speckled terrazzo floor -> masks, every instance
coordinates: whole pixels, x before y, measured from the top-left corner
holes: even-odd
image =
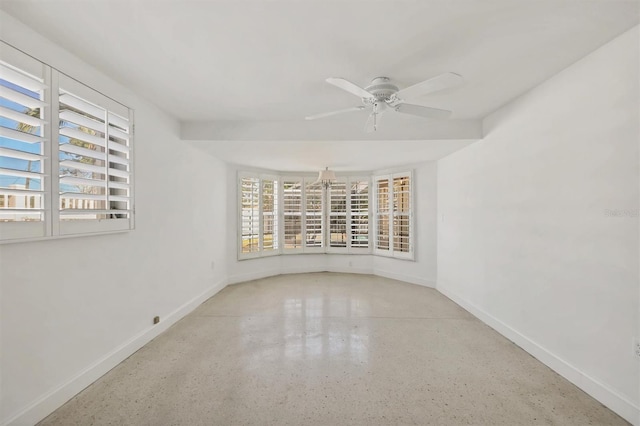
[[[272,277],[227,287],[42,421],[42,425],[538,425],[627,425],[625,421],[435,290],[373,276],[324,273]]]

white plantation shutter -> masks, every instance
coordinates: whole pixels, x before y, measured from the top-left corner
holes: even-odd
[[[342,248],[347,248],[347,183],[344,181],[333,182],[329,190],[329,246],[335,248],[337,247]]]
[[[305,215],[305,247],[310,248],[316,247],[318,248],[323,247],[323,188],[321,184],[316,182],[312,179],[306,180]]]
[[[349,209],[350,219],[350,247],[353,249],[369,249],[369,181],[365,180],[354,180],[349,183],[350,191]]]
[[[264,179],[262,182],[262,194],[261,199],[262,203],[262,247],[265,252],[276,252],[279,248],[278,208],[279,207],[278,190],[278,179]]]
[[[303,248],[302,239],[302,217],[303,180],[300,178],[288,178],[283,178],[282,194],[283,200],[283,213],[282,218],[284,241],[283,247],[285,251],[299,249]]]
[[[375,178],[375,186],[376,190],[375,194],[376,200],[376,235],[375,246],[376,250],[388,251],[390,248],[389,242],[390,228],[390,210],[389,201],[390,191],[389,178],[385,176]]]
[[[0,241],[129,230],[133,228],[133,111],[121,104],[0,41]]]
[[[260,206],[259,202],[260,198],[260,179],[252,177],[245,177],[240,179],[241,209],[241,238],[240,253],[255,253],[259,252],[259,243],[260,231],[259,227],[260,215]]]
[[[131,147],[132,133],[129,109],[64,75],[59,74],[58,106],[59,116],[58,136],[59,196],[59,215],[61,222],[61,233],[74,233],[74,225],[68,225],[63,222],[85,220],[100,221],[101,224],[112,222],[108,229],[130,229],[132,214],[132,169]]]
[[[375,178],[376,192],[376,240],[375,253],[402,258],[413,259],[412,233],[413,221],[412,211],[413,206],[411,182],[413,177],[411,171],[387,176],[379,176]]]
[[[46,154],[49,148],[49,139],[45,133],[45,115],[50,113],[47,107],[48,68],[43,64],[2,43],[2,56],[0,60],[0,224],[0,239],[6,240],[45,236],[47,231],[45,213],[47,200],[45,194],[49,183],[46,179]]]
[[[270,176],[239,173],[240,219],[239,230],[242,242],[237,258],[241,259],[279,254],[306,253],[324,253],[375,254],[413,260],[413,227],[412,171],[372,178],[359,176],[339,177],[326,189],[312,177]]]
[[[132,127],[130,119],[131,113],[130,111],[126,118],[113,112],[108,112],[108,146],[107,159],[109,170],[109,179],[107,183],[108,193],[108,204],[112,217],[125,218],[130,218],[132,207],[131,179],[132,175],[131,140]]]
[[[394,252],[409,253],[410,251],[410,186],[410,176],[406,175],[395,176],[393,179],[393,248]]]

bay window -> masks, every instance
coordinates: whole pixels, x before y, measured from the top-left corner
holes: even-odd
[[[239,172],[239,230],[240,236],[239,259],[243,259],[278,254],[325,253],[364,254],[373,254],[409,259],[413,258],[411,172],[373,177],[339,176],[327,189],[312,176],[271,176]]]

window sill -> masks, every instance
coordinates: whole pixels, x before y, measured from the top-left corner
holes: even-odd
[[[66,239],[73,238],[118,234],[127,233],[135,230],[133,228],[121,229],[112,229],[105,228],[91,232],[69,232],[63,235],[45,236],[27,237],[0,239],[0,245],[27,243],[47,241]]]
[[[373,256],[398,260],[415,262],[415,256],[391,256],[373,252],[370,250],[364,251],[362,252],[338,252],[334,251],[324,252],[288,252],[273,254],[259,256],[259,255],[248,256],[246,255],[240,255],[237,257],[237,261],[242,261],[260,259],[275,257],[293,255],[291,256],[310,255],[324,255],[333,256],[337,255],[342,256]]]

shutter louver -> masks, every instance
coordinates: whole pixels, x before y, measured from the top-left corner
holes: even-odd
[[[333,182],[330,188],[329,217],[329,239],[330,247],[347,247],[347,187],[346,182]]]
[[[30,58],[23,58],[24,61],[29,61],[29,73],[7,62],[0,61],[0,222],[44,222],[44,156],[46,140],[44,136],[44,108],[46,104],[44,97],[46,86],[44,79],[45,66]]]
[[[110,111],[110,107],[114,102],[100,94],[66,77],[60,75],[61,86],[58,97],[59,121],[58,139],[59,181],[59,198],[60,220],[130,219],[132,210],[131,193],[131,126],[128,118]],[[128,109],[118,104],[117,109],[128,114]]]
[[[263,217],[262,226],[263,250],[268,251],[275,251],[279,249],[278,230],[278,180],[262,180],[262,213]]]
[[[255,178],[241,178],[241,253],[254,253],[259,251],[259,238],[260,234],[259,225],[259,190],[260,188],[259,179]]]
[[[298,249],[302,248],[302,179],[290,180],[286,178],[283,182],[283,211],[284,245],[284,249]]]
[[[306,182],[306,188],[305,233],[305,247],[323,247],[323,207],[322,203],[323,195],[323,186],[313,181]]]
[[[393,222],[393,250],[399,252],[408,253],[410,250],[410,180],[409,176],[402,176],[393,178],[393,207],[394,211]]]
[[[355,181],[350,183],[350,236],[351,240],[350,244],[352,248],[368,249],[369,245],[369,181]]]
[[[59,196],[60,220],[89,219],[107,219],[107,188],[106,139],[107,131],[105,122],[107,113],[106,109],[102,108],[71,94],[61,90],[59,97],[59,110],[60,114],[58,142],[59,146]]]
[[[131,140],[130,136],[131,128],[130,122],[128,118],[121,117],[109,111],[108,116],[108,136],[107,147],[108,173],[109,177],[108,184],[108,195],[109,210],[119,217],[129,217],[129,213],[131,209],[131,190],[130,192],[131,178],[130,147]]]
[[[381,250],[389,250],[389,180],[386,178],[378,178],[376,181],[376,210],[377,208],[376,217],[376,249]]]

